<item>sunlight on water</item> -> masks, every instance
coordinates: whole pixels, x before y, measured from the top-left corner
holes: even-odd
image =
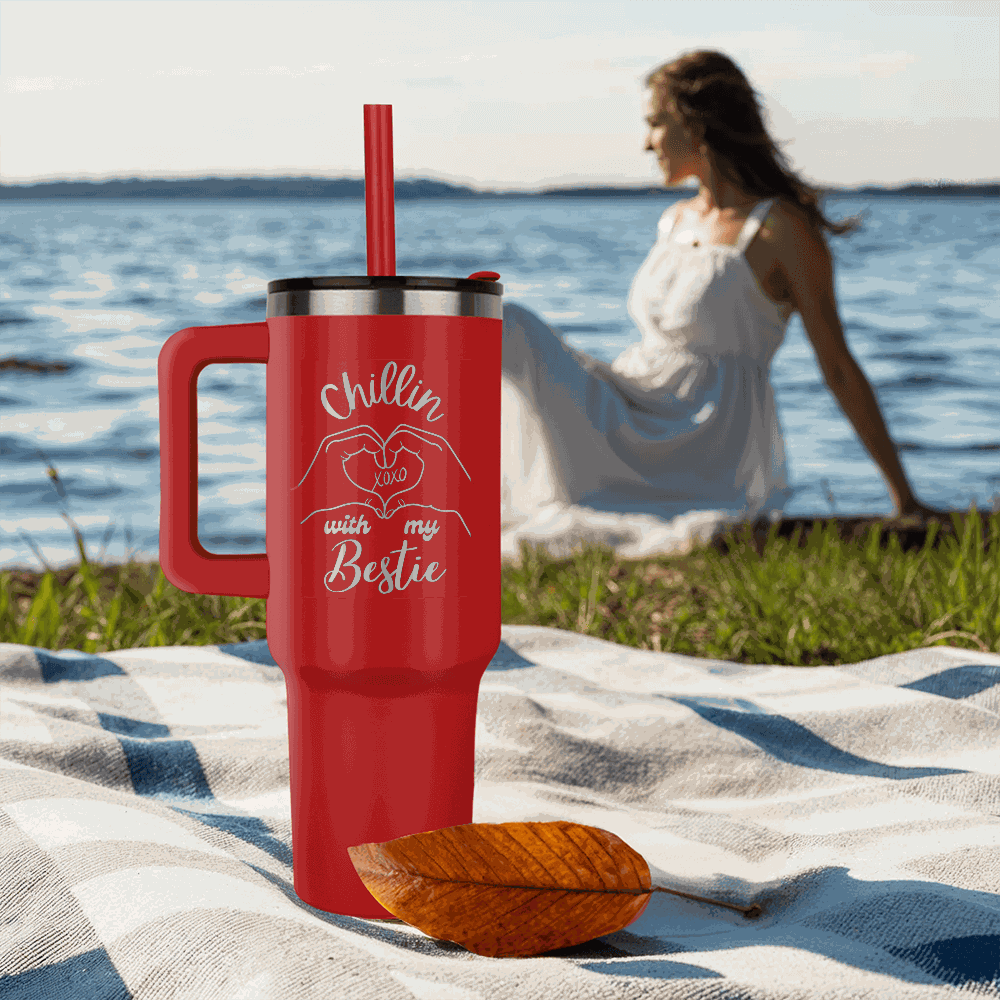
[[[65,371],[4,370],[0,391],[1,488],[0,565],[40,566],[27,535],[53,565],[77,560],[76,544],[59,511],[67,511],[82,528],[92,557],[107,540],[105,558],[123,558],[129,545],[146,558],[157,556],[159,511],[158,351],[169,335],[185,327],[260,321],[265,315],[267,281],[285,277],[366,274],[364,202],[94,202],[5,202],[1,208],[0,357],[65,364]],[[1000,490],[1000,209],[988,199],[909,199],[874,195],[865,199],[829,198],[823,208],[835,220],[867,209],[864,229],[846,238],[831,237],[839,310],[850,347],[873,385],[905,467],[922,501],[947,508],[989,507]],[[659,217],[676,196],[637,198],[401,202],[396,206],[397,274],[462,276],[487,267],[500,271],[505,301],[528,305],[562,333],[568,345],[610,362],[639,337],[625,308],[630,282],[651,247]],[[795,315],[773,363],[772,376],[794,494],[786,515],[889,514],[892,506],[884,481],[823,381],[801,320]],[[209,365],[198,379],[200,538],[212,552],[263,551],[266,375],[262,365]],[[61,497],[45,470],[52,462],[68,495]]]

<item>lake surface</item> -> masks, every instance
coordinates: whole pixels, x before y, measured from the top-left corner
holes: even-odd
[[[363,201],[97,200],[4,201],[0,206],[0,361],[10,357],[69,364],[64,373],[0,369],[0,567],[41,568],[32,543],[53,567],[78,560],[64,511],[82,528],[90,556],[122,561],[128,549],[147,559],[157,556],[159,508],[157,354],[167,337],[185,327],[264,320],[268,280],[315,275],[362,275],[367,273]],[[995,506],[1000,493],[1000,207],[995,198],[828,197],[823,208],[834,220],[865,211],[864,229],[847,237],[830,236],[839,309],[849,345],[872,384],[907,473],[924,503],[958,509]],[[576,348],[609,361],[639,337],[624,307],[630,283],[654,241],[658,217],[681,193],[637,198],[527,198],[397,201],[397,274],[460,277],[485,268],[500,272],[506,300],[534,308]],[[785,516],[888,514],[893,510],[885,482],[824,382],[797,314],[772,365],[772,377],[794,493]],[[199,377],[199,536],[208,550],[230,553],[264,550],[265,373],[262,365],[211,365]],[[65,498],[46,472],[48,462],[57,468]]]

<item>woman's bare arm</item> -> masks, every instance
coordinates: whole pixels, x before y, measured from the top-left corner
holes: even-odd
[[[848,354],[829,375],[824,369],[824,375],[832,393],[886,480],[897,514],[906,514],[920,507],[899,460],[897,451],[890,437],[870,383],[853,357]]]
[[[803,213],[793,210],[781,213],[777,227],[777,252],[786,272],[794,304],[801,317],[826,382],[866,448],[886,479],[897,515],[940,513],[920,504],[907,478],[869,382],[848,348],[839,318],[835,299],[832,256],[824,238]]]

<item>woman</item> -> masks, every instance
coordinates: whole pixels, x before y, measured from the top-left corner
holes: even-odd
[[[688,548],[696,535],[703,539],[727,523],[763,516],[778,518],[791,492],[786,482],[784,446],[769,378],[771,360],[781,343],[792,311],[799,313],[829,387],[885,477],[897,516],[937,514],[917,500],[899,461],[870,385],[847,347],[835,304],[832,259],[821,229],[841,235],[859,227],[858,219],[833,223],[817,208],[818,193],[793,174],[763,126],[755,92],[738,67],[721,53],[697,50],[654,70],[646,79],[647,150],[655,154],[668,187],[696,176],[699,193],[663,212],[656,243],[634,279],[627,306],[643,337],[608,365],[571,348],[532,311],[511,303],[504,309],[502,550],[515,559],[520,539],[547,543],[554,556],[568,553],[579,541],[610,543],[625,558]]]

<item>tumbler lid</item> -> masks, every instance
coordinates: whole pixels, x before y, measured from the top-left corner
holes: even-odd
[[[451,291],[470,292],[501,296],[504,287],[496,281],[477,278],[462,278],[411,276],[324,276],[274,280],[268,283],[268,294],[282,292],[324,290],[357,290],[410,289],[428,291]],[[475,272],[481,274],[496,272]]]
[[[502,318],[502,284],[485,278],[455,278],[408,276],[326,276],[275,280],[268,283],[267,318],[302,316],[419,315],[425,316]],[[492,275],[497,272],[475,272]]]

